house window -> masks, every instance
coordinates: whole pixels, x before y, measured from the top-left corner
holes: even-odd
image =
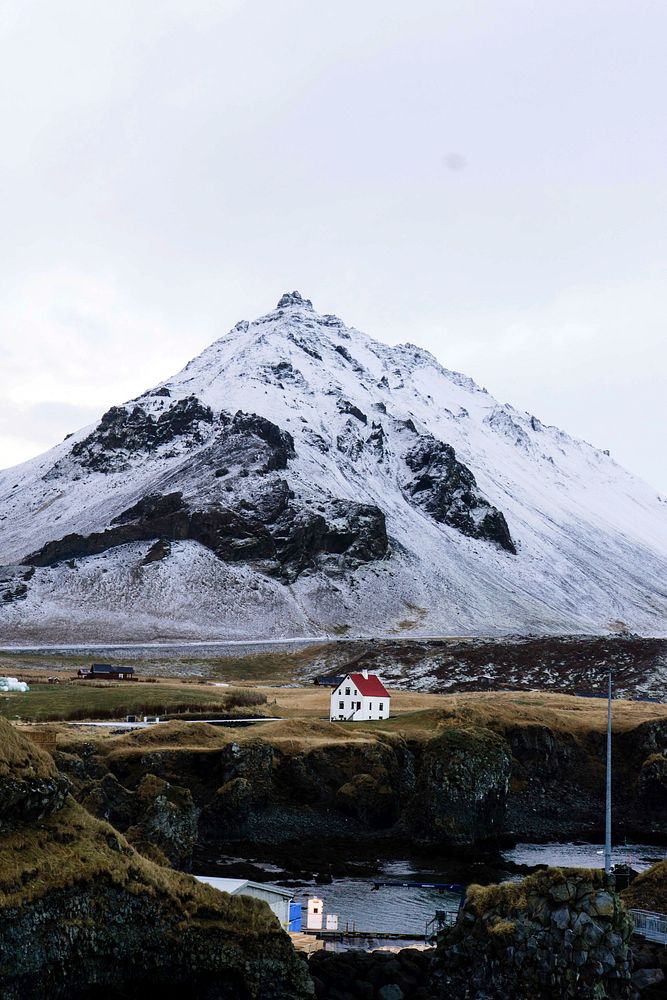
[[[352,690],[348,687],[346,687],[345,690],[345,695],[348,696],[350,695],[351,691]]]
[[[339,704],[339,709],[343,710],[344,708],[344,701],[340,701]]]
[[[383,702],[380,702],[379,705],[379,710],[382,711],[383,709]]]
[[[357,696],[358,694],[358,692],[356,688],[354,691],[354,696]]]

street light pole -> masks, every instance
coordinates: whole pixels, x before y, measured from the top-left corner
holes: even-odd
[[[611,823],[612,807],[611,803],[612,763],[612,670],[610,666],[608,676],[607,746],[606,761],[606,803],[605,826],[605,848],[604,852],[605,872],[609,877],[611,873],[612,864],[611,847]]]

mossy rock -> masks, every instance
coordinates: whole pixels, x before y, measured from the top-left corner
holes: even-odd
[[[313,995],[307,972],[268,906],[259,900],[221,893],[187,876],[156,864],[140,854],[108,823],[96,819],[70,797],[59,807],[64,792],[45,797],[48,806],[36,821],[32,809],[34,788],[59,787],[52,762],[1,722],[6,741],[0,753],[0,782],[13,789],[29,788],[20,796],[3,798],[5,829],[0,835],[0,996],[5,1000],[76,1000],[80,997],[122,995],[129,1000],[159,996],[170,1000],[179,993],[228,1000],[306,1000]]]
[[[356,818],[369,827],[378,828],[391,826],[395,820],[398,812],[398,804],[393,790],[388,784],[382,783],[370,774],[362,773],[357,775],[338,789],[335,800],[338,809]]]
[[[0,719],[0,832],[11,830],[19,823],[39,819],[61,808],[67,796],[70,787],[67,779],[57,771],[52,757],[23,735],[6,720]]]

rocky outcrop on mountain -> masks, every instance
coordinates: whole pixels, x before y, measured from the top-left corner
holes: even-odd
[[[193,510],[180,493],[147,496],[115,518],[115,526],[87,536],[73,534],[46,544],[41,550],[28,556],[26,562],[34,566],[49,566],[65,560],[79,559],[133,542],[159,539],[163,548],[168,541],[193,540],[213,551],[219,559],[230,562],[251,561],[263,563],[266,571],[286,581],[293,581],[305,570],[315,568],[321,556],[341,555],[349,566],[380,559],[386,555],[388,547],[384,515],[377,507],[334,499],[323,512],[296,507],[292,502],[293,497],[286,481],[278,480],[267,490],[259,491],[240,508],[221,506]]]
[[[213,414],[210,408],[202,405],[195,396],[188,396],[173,403],[156,416],[137,402],[130,411],[125,407],[114,406],[104,414],[95,430],[85,438],[72,446],[70,455],[82,468],[104,473],[127,470],[131,456],[150,452],[177,439],[186,439],[189,445],[199,444],[204,440],[205,432],[202,425],[210,425],[213,421]],[[55,476],[65,471],[63,464],[56,464],[48,475]]]
[[[64,798],[65,785],[49,758],[19,735],[7,722],[0,720],[0,994],[4,1000],[84,1000],[93,996],[105,1000],[123,995],[128,1000],[174,1000],[183,994],[208,1000],[306,1000],[313,992],[306,970],[269,908],[258,900],[222,894],[186,876],[155,864],[138,854],[112,826],[96,819],[73,800]]]
[[[512,554],[516,554],[516,548],[509,531],[505,516],[480,495],[475,478],[471,470],[457,459],[453,448],[431,436],[421,435],[416,443],[409,448],[405,455],[405,463],[414,477],[403,482],[403,489],[421,507],[437,521],[455,528],[466,536],[493,542]]]
[[[130,543],[157,540],[144,559],[144,565],[169,557],[169,542],[187,540],[202,544],[224,562],[252,561],[284,581],[294,581],[303,571],[316,568],[321,556],[343,556],[347,568],[385,557],[388,547],[384,514],[376,506],[323,496],[317,506],[298,504],[287,480],[270,474],[285,470],[295,454],[293,436],[262,416],[239,410],[233,417],[223,412],[214,420],[210,410],[192,396],[163,412],[157,419],[137,406],[130,412],[117,407],[103,418],[99,428],[73,449],[72,455],[95,471],[111,471],[99,463],[113,462],[115,472],[124,470],[131,458],[181,436],[197,432],[201,443],[201,423],[211,424],[209,438],[201,459],[213,474],[204,495],[185,497],[182,491],[148,494],[112,518],[110,527],[85,535],[76,532],[49,542],[23,560],[31,566],[50,566],[66,560],[83,559]]]

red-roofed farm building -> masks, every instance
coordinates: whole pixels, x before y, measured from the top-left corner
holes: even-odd
[[[368,721],[388,718],[390,713],[390,695],[377,675],[362,672],[347,674],[340,684],[331,693],[330,721]]]

